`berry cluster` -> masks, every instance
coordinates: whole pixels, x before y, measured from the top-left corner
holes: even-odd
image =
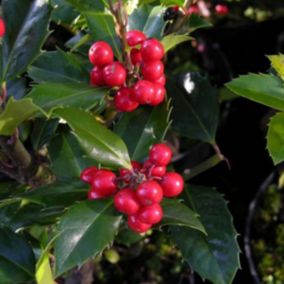
[[[94,66],[90,74],[90,80],[92,85],[97,86],[107,86],[113,88],[117,88],[114,99],[114,103],[117,110],[124,112],[129,112],[133,111],[140,105],[147,105],[156,106],[163,102],[165,97],[166,91],[164,87],[166,80],[164,73],[164,65],[162,61],[165,52],[162,44],[155,38],[147,38],[143,32],[136,30],[127,31],[126,40],[130,50],[127,55],[129,65],[125,66],[120,62],[114,60],[114,55],[112,49],[108,43],[101,41],[95,42],[91,47],[89,51],[89,60]]]
[[[88,183],[91,187],[88,193],[88,198],[91,200],[114,196],[114,206],[118,211],[127,215],[129,228],[138,233],[143,233],[149,230],[151,226],[160,222],[163,216],[163,211],[160,203],[164,197],[174,197],[178,195],[182,192],[184,185],[183,179],[178,173],[172,172],[167,172],[167,166],[170,162],[172,157],[172,150],[165,144],[155,144],[150,150],[149,155],[149,159],[142,164],[132,160],[132,169],[120,169],[118,176],[110,170],[98,169],[95,166],[87,168],[82,172],[80,177],[82,181]]]

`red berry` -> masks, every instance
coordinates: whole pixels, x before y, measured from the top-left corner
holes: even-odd
[[[132,175],[131,171],[127,169],[119,169],[119,175],[122,179],[124,182],[129,183],[131,179],[131,175]]]
[[[197,5],[193,5],[188,9],[188,13],[191,14],[198,14],[196,15],[200,14],[200,11],[198,6]]]
[[[5,28],[5,23],[1,17],[0,19],[0,37],[3,37],[5,33],[6,27]]]
[[[89,167],[88,167],[83,170],[80,175],[80,178],[83,182],[91,184],[93,181],[96,174],[98,170],[97,167],[93,166]]]
[[[153,80],[150,81],[153,83],[155,83],[160,84],[164,86],[166,83],[166,78],[164,74],[162,76],[157,79]]]
[[[140,208],[140,206],[137,199],[134,191],[130,189],[121,189],[114,197],[114,205],[115,207],[118,211],[128,215],[133,215],[137,213]]]
[[[170,163],[172,156],[172,152],[170,148],[165,144],[161,143],[159,144],[155,144],[150,150],[149,155],[150,161],[154,164],[158,166],[166,166]]]
[[[108,170],[98,170],[96,174],[92,183],[92,190],[99,194],[100,196],[104,196],[104,197],[112,195],[116,190],[117,189],[116,182],[116,175],[112,172]]]
[[[89,50],[89,59],[92,64],[103,67],[104,66],[109,64],[113,62],[113,58],[114,58],[113,52],[111,46],[107,43],[103,41],[98,41],[93,44]]]
[[[163,75],[164,71],[164,64],[160,61],[152,61],[148,62],[145,62],[142,66],[142,74],[144,78],[145,79],[151,81],[159,78]]]
[[[217,14],[222,15],[223,15],[223,16],[228,14],[229,13],[229,9],[226,5],[220,4],[219,4],[215,6],[215,10]]]
[[[99,194],[94,190],[93,191],[92,189],[88,191],[88,200],[94,200],[103,198],[105,197]]]
[[[130,52],[131,61],[133,65],[134,65],[138,64],[142,62],[142,56],[140,50],[136,48],[132,48]]]
[[[126,39],[129,46],[134,46],[140,44],[146,39],[146,35],[142,32],[138,30],[130,30],[132,31],[128,31],[126,35]]]
[[[160,186],[161,184],[163,190],[164,196],[169,197],[173,197],[179,195],[183,190],[184,186],[184,182],[182,176],[177,173],[173,172],[169,172],[165,174],[160,183]]]
[[[139,220],[137,216],[138,215],[133,215],[128,217],[128,221],[127,221],[129,228],[133,230],[135,232],[140,233],[144,233],[148,231],[151,227],[151,225],[149,224],[144,223],[140,221]]]
[[[137,102],[141,104],[150,104],[152,101],[154,97],[155,93],[155,88],[154,84],[148,81],[144,80],[141,80],[137,82],[134,87],[134,97]]]
[[[165,175],[166,173],[166,169],[167,171],[166,167],[162,166],[155,166],[151,171],[151,176],[157,177],[161,177]]]
[[[135,170],[139,171],[142,167],[142,166],[139,162],[135,161],[131,161],[131,163],[133,170]]]
[[[120,86],[124,84],[126,79],[126,71],[122,64],[119,62],[114,62],[104,67],[103,72],[103,78],[107,86],[113,87],[118,86]]]
[[[151,181],[146,181],[140,184],[137,189],[136,191],[136,195],[141,205],[150,205],[152,204],[161,202],[161,201],[163,197],[163,191],[161,187],[156,181],[153,181],[149,180]]]
[[[136,101],[133,100],[134,95],[132,94],[133,92],[133,90],[129,88],[125,87],[123,87],[119,89],[115,96],[114,101],[115,106],[117,110],[124,112],[131,112],[135,110],[139,105]]]
[[[138,215],[139,222],[140,221],[147,224],[151,224],[152,225],[157,223],[160,222],[163,216],[163,211],[161,207],[158,203],[154,203],[156,204],[149,205],[141,208],[137,215]]]
[[[153,38],[151,39],[145,40],[142,44],[141,49],[141,53],[142,57],[145,62],[161,60],[163,58],[164,54],[164,48],[163,46],[157,39]]]
[[[103,69],[97,66],[96,66],[91,70],[90,77],[90,81],[92,85],[97,86],[101,86],[105,85],[105,83],[103,77]]]
[[[156,106],[160,104],[164,101],[166,93],[166,90],[163,85],[159,84],[155,84],[155,94],[153,99],[151,103],[152,106]]]

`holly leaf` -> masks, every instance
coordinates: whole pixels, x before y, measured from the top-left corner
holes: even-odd
[[[170,123],[169,120],[169,112],[167,104],[164,104],[154,108],[150,108],[138,109],[137,111],[130,113],[126,113],[122,115],[114,130],[125,142],[128,148],[132,160],[140,160],[148,155],[148,152],[151,145],[162,140],[163,140]]]
[[[191,33],[198,29],[204,28],[208,28],[212,26],[212,24],[204,19],[205,18],[200,17],[200,16],[195,14],[191,14],[188,20],[187,25],[189,29],[189,33]]]
[[[172,33],[173,34],[166,35],[168,36],[163,37],[162,41],[161,41],[164,47],[165,51],[166,52],[167,52],[172,49],[176,47],[178,44],[191,40],[192,38],[186,35],[180,35]]]
[[[280,112],[282,113],[278,113],[274,116],[272,118],[269,124],[268,132],[267,137],[267,145],[269,153],[275,165],[280,163],[280,162],[284,161],[284,113]]]
[[[12,96],[8,101],[8,102],[5,109],[0,115],[0,134],[8,136],[13,134],[16,128],[23,122],[34,115],[35,114],[39,112],[42,112],[42,109],[34,104],[31,99],[22,99],[17,101],[16,102]]]
[[[54,108],[62,106],[73,106],[80,107],[86,109],[90,109],[94,107],[102,99],[106,92],[105,88],[94,88],[86,84],[78,83],[51,83],[47,82],[49,83],[44,83],[34,86],[32,90],[26,97],[31,99],[36,105],[47,111],[51,112]]]
[[[36,267],[36,276],[37,284],[53,284],[56,282],[54,282],[51,268],[49,260],[49,256],[48,252],[47,252],[43,254],[39,260]]]
[[[106,2],[103,0],[95,0],[97,1],[89,0],[65,0],[75,7],[78,11],[82,12],[95,11],[103,11],[104,9],[104,5],[106,5]]]
[[[19,234],[15,234],[14,232],[7,228],[0,228],[0,283],[9,283],[13,284],[18,283],[26,283],[32,280],[34,276],[35,266],[35,260],[33,252],[31,247],[26,240],[22,238]]]
[[[268,56],[269,59],[271,63],[272,68],[276,71],[279,77],[283,80],[284,80],[284,55],[282,54],[278,55],[272,55]]]
[[[13,79],[25,71],[27,67],[36,57],[39,53],[42,46],[48,34],[48,27],[50,14],[51,10],[47,0],[36,0],[32,1],[26,0],[21,1],[15,0],[2,0],[3,13],[3,17],[6,24],[6,33],[4,37],[3,45],[4,71],[3,78]]]
[[[67,53],[60,50],[56,51],[44,52],[33,64],[28,71],[30,77],[37,82],[43,82],[66,83],[83,83],[87,84],[89,81],[89,74],[86,69],[86,63],[79,57],[71,53]]]
[[[67,122],[74,132],[79,141],[85,150],[87,155],[105,166],[116,167],[130,168],[130,160],[128,152],[126,147],[123,141],[118,136],[96,121],[95,117],[89,113],[79,109],[70,107],[68,108],[57,109],[54,111],[54,115],[63,119]]]
[[[199,218],[198,214],[184,204],[180,202],[176,199],[172,199],[164,198],[161,205],[162,205],[163,211],[163,219],[161,225],[184,226],[189,227],[193,229],[198,230],[203,233],[206,234],[206,232],[204,227],[200,221]]]
[[[200,216],[201,221],[205,228],[207,236],[198,231],[182,226],[170,227],[171,236],[181,251],[183,257],[189,264],[203,279],[207,279],[216,284],[230,284],[240,266],[239,259],[239,248],[236,239],[237,234],[233,225],[231,216],[224,200],[216,191],[210,188],[191,186],[185,192],[185,201],[189,203]]]
[[[56,263],[55,268],[56,272],[56,276],[58,276],[75,266],[83,264],[86,260],[99,254],[114,241],[114,237],[118,232],[121,217],[117,215],[113,207],[112,201],[104,199],[105,200],[93,201],[87,201],[79,203],[71,207],[65,215],[60,220],[58,228],[59,237],[55,240],[55,253]]]
[[[172,109],[173,128],[182,135],[190,138],[199,140],[213,144],[215,144],[215,137],[218,124],[219,108],[216,89],[212,87],[208,80],[197,73],[187,73],[179,83],[169,82],[167,86],[168,93],[172,99],[173,111]]]
[[[166,23],[163,18],[165,8],[161,6],[157,6],[153,7],[144,5],[134,10],[132,14],[129,16],[128,23],[128,30],[140,30],[144,32],[147,36],[148,37],[154,37],[158,39],[162,38],[163,33]]]
[[[78,179],[82,170],[87,167],[96,164],[94,160],[87,157],[81,146],[75,136],[71,133],[63,133],[56,136],[52,139],[48,148],[51,164],[51,168],[56,176],[57,180],[62,180],[68,181]]]
[[[279,110],[284,111],[284,90],[283,81],[279,78],[275,76],[267,74],[250,74],[248,75],[241,76],[237,78],[226,84],[227,87],[233,92],[241,96],[251,100]]]

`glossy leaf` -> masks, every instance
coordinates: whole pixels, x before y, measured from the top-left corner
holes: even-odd
[[[104,10],[104,4],[107,2],[103,0],[95,0],[97,1],[89,0],[65,0],[75,7],[78,11],[82,12],[95,11],[100,11]]]
[[[271,61],[271,65],[273,68],[282,79],[283,81],[284,79],[284,55],[282,54],[278,55],[272,55],[268,56],[269,60]]]
[[[130,113],[124,113],[118,123],[115,127],[115,131],[125,142],[128,148],[132,160],[140,160],[148,155],[149,147],[156,142],[162,141],[170,124],[169,119],[169,115],[167,106],[168,105],[164,104],[160,106],[153,108],[138,109],[137,111]]]
[[[162,41],[161,41],[165,49],[165,52],[167,52],[171,49],[177,46],[178,44],[191,40],[192,38],[186,35],[170,34],[164,37],[163,37]]]
[[[241,96],[251,100],[265,105],[276,109],[284,111],[284,90],[283,83],[280,78],[272,75],[264,74],[251,74],[247,75],[241,76],[237,78],[226,84],[227,87],[233,92]]]
[[[161,205],[162,205],[163,209],[163,219],[161,224],[164,225],[185,226],[193,229],[198,230],[203,233],[206,234],[206,232],[202,224],[199,219],[198,214],[184,204],[180,202],[176,199],[172,199],[164,198]]]
[[[39,118],[34,121],[32,132],[30,138],[34,149],[37,151],[40,149],[50,141],[55,134],[58,124],[58,119],[53,119],[47,120],[44,118]]]
[[[168,6],[173,5],[177,5],[181,7],[182,5],[183,7],[184,1],[182,0],[161,0],[161,3]]]
[[[64,52],[60,50],[56,51],[42,53],[40,57],[35,61],[28,71],[30,77],[37,82],[43,82],[66,83],[89,83],[89,74],[85,68],[86,66],[85,62],[79,57],[73,54]]]
[[[118,231],[121,218],[115,211],[111,200],[104,199],[99,201],[90,201],[82,202],[71,207],[65,215],[61,218],[58,229],[60,235],[55,242],[56,274],[58,276],[75,266],[83,264],[88,259],[95,256],[101,252],[114,241],[114,238]]]
[[[53,279],[52,271],[51,268],[49,260],[49,255],[47,251],[39,260],[39,261],[37,264],[36,272],[36,276],[37,284],[54,284],[55,282]]]
[[[62,133],[64,134],[57,135],[51,142],[48,148],[51,164],[51,168],[56,176],[57,180],[64,180],[68,181],[78,179],[82,170],[86,167],[97,164],[94,160],[87,157],[78,141],[75,136],[71,133]]]
[[[217,97],[217,91],[211,85],[208,80],[197,73],[188,73],[183,77],[183,81],[180,83],[169,82],[167,90],[172,99],[173,110],[171,118],[173,119],[173,128],[182,135],[194,139],[215,144],[215,137],[218,123],[219,109]]]
[[[4,67],[5,65],[4,78],[15,78],[24,71],[31,62],[36,58],[45,39],[48,33],[47,29],[49,21],[50,11],[50,7],[47,0],[39,0],[29,1],[25,0],[21,1],[15,0],[3,0],[2,4],[3,6],[3,15],[7,30],[4,39],[3,57],[5,58]]]
[[[39,204],[45,206],[59,206],[70,205],[79,200],[85,199],[87,195],[88,186],[84,184],[77,180],[78,181],[73,181],[68,183],[64,182],[56,182],[52,184],[39,187],[33,190],[28,191],[25,193],[19,195],[16,197],[22,200],[28,201]]]
[[[233,226],[232,218],[229,212],[225,200],[215,190],[208,188],[191,186],[185,191],[186,197],[186,202],[190,202],[194,209],[199,215],[208,235],[207,236],[196,230],[184,227],[171,227],[171,237],[177,244],[181,251],[184,258],[190,265],[203,279],[207,279],[216,284],[230,284],[240,266],[239,259],[239,248],[236,239],[237,234]]]
[[[95,117],[89,113],[82,110],[70,107],[68,108],[56,109],[53,114],[65,120],[73,130],[87,154],[89,156],[93,158],[99,163],[101,163],[105,166],[110,166],[119,167],[130,168],[130,160],[127,149],[123,141],[118,136],[96,121]]]
[[[31,98],[36,105],[47,111],[51,111],[53,108],[63,106],[74,106],[88,109],[93,107],[95,105],[102,99],[105,94],[105,89],[101,88],[95,88],[90,86],[86,84],[76,83],[68,83],[63,84],[59,83],[43,83],[33,87],[32,91],[25,98]]]
[[[284,161],[284,113],[278,113],[274,116],[273,116],[269,124],[267,139],[267,144],[270,156],[272,157],[274,164],[277,164],[283,161]]]
[[[53,10],[51,15],[51,19],[56,22],[58,23],[62,23],[70,25],[78,16],[79,14],[76,10],[75,12],[75,8],[65,0],[51,0],[51,2],[53,6]]]
[[[26,283],[33,278],[35,267],[35,261],[33,252],[29,244],[21,236],[6,228],[0,228],[0,283],[9,283],[13,284],[18,283]]]
[[[121,49],[119,41],[116,35],[114,19],[112,15],[103,13],[86,12],[84,15],[86,17],[88,26],[90,30],[90,33],[94,41],[98,41],[99,40],[108,42],[112,47],[115,54],[120,61],[122,60]]]
[[[140,30],[144,32],[148,37],[154,37],[160,39],[162,38],[163,32],[166,24],[163,18],[163,16],[165,9],[164,7],[158,6],[153,7],[147,6],[141,6],[133,11],[133,13],[129,16],[128,25],[128,30]]]
[[[12,98],[10,98],[7,104],[5,109],[0,115],[0,134],[3,135],[12,135],[15,130],[21,123],[35,114],[41,111],[41,109],[33,103],[31,99],[23,99],[16,101]]]

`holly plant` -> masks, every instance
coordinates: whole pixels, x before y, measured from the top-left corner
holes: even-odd
[[[214,188],[193,185],[190,179],[221,162],[228,163],[216,142],[219,108],[217,91],[206,78],[182,61],[175,47],[192,39],[192,31],[211,25],[193,11],[191,1],[171,0],[154,1],[116,0],[3,0],[1,5],[3,21],[0,26],[1,34],[1,63],[0,164],[1,179],[0,188],[0,283],[30,283],[49,284],[62,281],[85,265],[97,261],[105,250],[119,243],[125,247],[145,239],[151,240],[157,234],[164,235],[172,249],[178,249],[191,270],[215,284],[231,284],[239,266],[239,249],[236,239],[237,235],[225,200]],[[56,31],[62,29],[69,35],[65,39],[56,40]]]

